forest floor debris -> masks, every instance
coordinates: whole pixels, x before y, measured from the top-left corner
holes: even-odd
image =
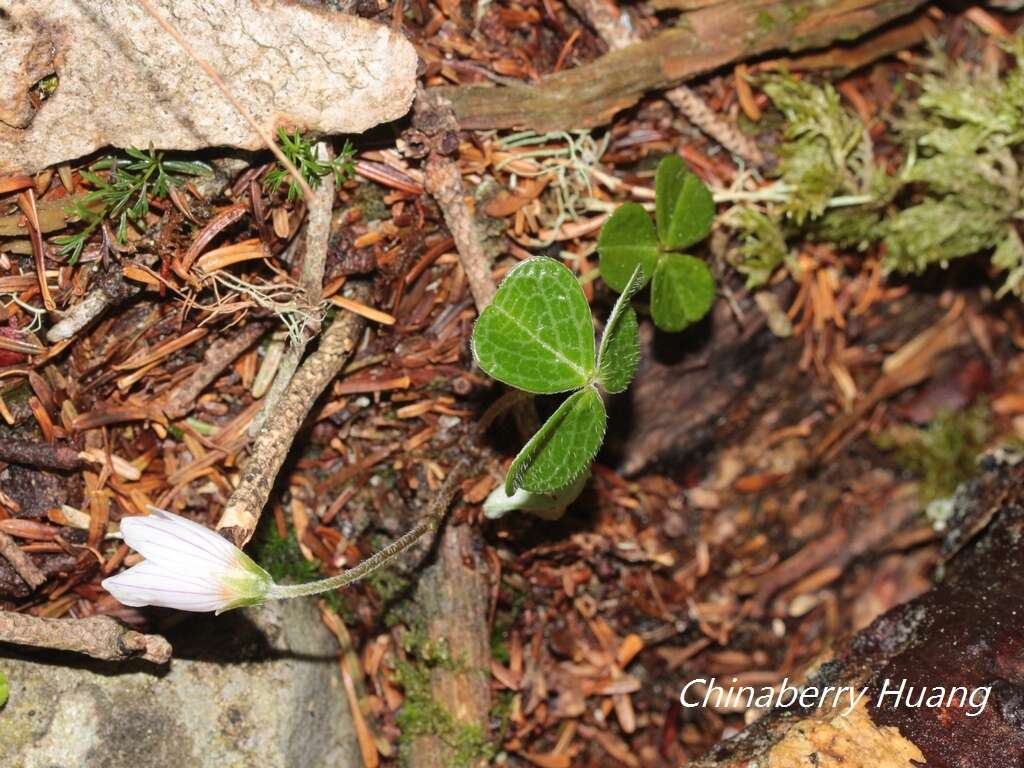
[[[654,168],[661,156],[677,152],[723,199],[764,196],[767,182],[686,126],[662,94],[636,94],[629,110],[600,113],[607,129],[537,132],[382,129],[355,140],[354,173],[333,191],[320,300],[314,302],[302,255],[309,212],[302,197],[266,185],[275,165],[267,156],[240,163],[207,195],[201,178],[181,175],[120,231],[117,220],[97,224],[72,261],[53,239],[80,230],[66,209],[116,172],[77,164],[0,180],[0,461],[0,530],[46,581],[0,552],[0,614],[66,621],[112,616],[139,630],[160,627],[149,613],[117,604],[98,583],[136,558],[118,539],[117,522],[154,504],[229,529],[276,578],[306,579],[352,567],[419,517],[477,435],[479,420],[500,393],[472,364],[467,343],[477,312],[512,265],[537,252],[560,258],[577,273],[594,308],[609,307],[613,297],[597,277],[596,232],[618,202],[650,203]],[[877,248],[841,250],[826,242],[793,242],[757,301],[730,259],[737,245],[721,232],[711,242],[722,295],[712,319],[671,344],[652,330],[644,340],[652,388],[619,405],[634,434],[613,434],[579,503],[557,523],[516,516],[485,522],[478,505],[501,480],[512,452],[500,434],[513,429],[503,416],[461,487],[464,503],[453,512],[451,546],[487,587],[490,710],[487,734],[456,727],[450,711],[405,706],[435,670],[465,672],[432,627],[417,626],[410,603],[419,573],[409,561],[325,600],[324,608],[345,650],[346,696],[359,703],[363,761],[387,765],[409,747],[399,727],[416,714],[415,738],[448,740],[469,762],[498,753],[512,766],[681,766],[761,714],[730,709],[682,710],[681,682],[698,673],[769,685],[801,671],[848,632],[928,588],[940,536],[924,512],[935,477],[968,471],[982,446],[1024,438],[1024,316],[1013,298],[998,299],[988,260],[971,257],[915,279],[886,278]],[[485,4],[477,21],[442,0],[367,11],[385,23],[401,24],[423,60],[425,87],[532,81],[599,60],[605,44],[569,8],[540,0]],[[885,134],[930,54],[915,46],[927,31],[941,31],[943,53],[971,71],[1008,70],[1001,39],[1018,18],[947,14],[934,7],[885,30],[863,58],[854,45],[817,52],[811,68],[853,72],[836,82],[836,98],[864,121],[877,161],[896,167],[904,158]],[[757,78],[764,72],[800,64],[792,55],[710,75],[692,88],[715,115],[755,135],[769,162],[781,139],[782,120]],[[285,354],[287,329],[305,329],[311,311],[326,313],[325,325],[258,438],[249,433]],[[899,448],[913,441],[929,444],[927,465],[907,463]],[[705,402],[668,399],[672,383],[700,393]],[[63,319],[45,309],[47,293]]]

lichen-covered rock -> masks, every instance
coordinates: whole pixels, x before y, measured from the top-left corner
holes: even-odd
[[[24,768],[287,768],[296,766],[344,768],[361,764],[337,660],[337,645],[310,602],[288,601],[256,609],[188,620],[169,634],[176,652],[169,670],[144,664],[122,665],[87,662],[70,655],[14,653],[7,646],[0,648],[0,668],[8,678],[11,698],[0,712],[0,765]]]
[[[134,0],[0,0],[0,174],[36,171],[49,165],[78,158],[106,145],[187,150],[213,146],[259,149],[264,143],[199,66],[183,53],[175,41]],[[187,38],[195,51],[215,67],[234,95],[263,127],[273,134],[278,126],[324,134],[357,133],[406,114],[415,92],[417,57],[412,45],[397,32],[371,21],[288,0],[267,3],[256,0],[156,0],[153,5]]]

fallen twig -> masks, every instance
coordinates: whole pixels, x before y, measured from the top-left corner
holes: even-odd
[[[58,470],[75,470],[80,468],[84,463],[77,450],[70,446],[57,443],[53,444],[6,438],[0,438],[0,461],[27,466]]]
[[[299,281],[310,308],[319,306],[323,292],[323,281],[328,244],[330,236],[332,211],[335,194],[334,175],[328,174],[321,182],[311,199],[308,211],[305,239],[305,248]],[[310,339],[319,332],[319,318],[315,324],[307,321],[301,338],[291,338],[290,343],[278,366],[277,371],[260,411],[253,420],[249,433],[255,437],[268,416],[274,409],[298,368]],[[331,159],[330,147],[325,143],[320,141],[316,146],[319,159],[327,161]]]
[[[665,98],[676,107],[690,123],[737,156],[756,166],[764,165],[765,159],[755,142],[748,136],[742,133],[734,123],[717,115],[694,90],[685,85],[680,85],[666,92]]]
[[[171,657],[172,648],[166,639],[159,635],[149,635],[130,630],[109,616],[99,616],[82,619],[47,619],[11,612],[0,612],[0,642],[79,653],[101,660],[118,661],[140,658],[158,664],[167,663]]]
[[[481,310],[491,302],[496,291],[489,264],[481,246],[472,216],[465,202],[465,192],[458,163],[449,157],[458,147],[457,131],[458,127],[449,104],[434,93],[421,93],[414,104],[414,124],[428,143],[429,152],[425,165],[425,188],[438,203],[457,248],[457,252],[477,308]]]
[[[318,347],[301,365],[275,408],[268,416],[255,440],[240,482],[228,501],[217,528],[238,546],[242,546],[251,538],[278,473],[297,433],[316,400],[349,359],[365,326],[364,318],[354,314],[346,313],[339,316],[321,336]],[[354,298],[365,300],[369,290],[364,286],[356,285]]]

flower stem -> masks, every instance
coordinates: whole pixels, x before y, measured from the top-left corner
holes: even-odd
[[[292,585],[273,584],[268,594],[268,599],[285,599],[317,594],[346,586],[382,568],[413,545],[425,534],[435,529],[440,520],[432,517],[422,522],[395,541],[354,567],[334,576],[307,583]]]
[[[318,594],[348,585],[383,568],[412,546],[422,537],[438,528],[451,501],[468,467],[468,463],[464,461],[453,467],[432,501],[425,519],[409,531],[356,566],[332,577],[296,585],[284,585],[273,583],[265,599],[286,599]]]

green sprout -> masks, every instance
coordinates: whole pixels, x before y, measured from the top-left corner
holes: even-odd
[[[548,519],[558,518],[582,490],[591,463],[603,442],[608,417],[601,393],[616,394],[626,391],[635,374],[639,359],[639,325],[630,299],[649,281],[653,283],[651,305],[654,323],[664,330],[680,330],[706,315],[716,295],[713,275],[702,260],[676,252],[708,237],[715,208],[707,188],[674,155],[660,162],[656,179],[657,233],[643,207],[626,203],[606,222],[599,237],[602,277],[620,294],[609,317],[600,345],[596,345],[590,308],[577,278],[564,264],[548,258],[532,258],[516,266],[501,284],[491,304],[481,314],[472,333],[474,360],[492,378],[532,394],[570,394],[515,457],[503,485],[492,493],[483,506],[488,517],[496,518],[513,509],[523,509]]]
[[[5,674],[0,670],[0,709],[6,704],[9,694],[9,685]]]
[[[95,189],[76,200],[68,211],[69,215],[84,223],[84,227],[75,233],[54,238],[61,256],[67,257],[71,265],[75,264],[80,256],[88,239],[105,220],[117,221],[116,236],[120,244],[125,244],[129,224],[140,229],[144,228],[150,197],[164,199],[169,195],[171,187],[185,182],[178,176],[210,176],[213,172],[207,164],[164,159],[164,153],[151,149],[147,152],[136,148],[126,148],[127,160],[110,156],[91,165],[88,170],[81,170],[81,176]],[[108,172],[105,177],[99,174],[104,171]]]
[[[651,282],[651,313],[656,327],[666,331],[680,331],[704,317],[711,308],[715,294],[715,281],[706,263],[698,258],[678,252],[704,240],[710,232],[715,210],[711,193],[699,178],[689,171],[679,156],[673,155],[661,160],[656,175],[656,230],[644,208],[636,203],[627,203],[619,207],[603,226],[598,241],[601,275],[611,288],[622,293],[635,269],[642,267],[644,284]]]
[[[630,299],[642,283],[642,270],[637,266],[612,311],[599,348],[596,344],[589,305],[574,274],[560,262],[545,258],[532,258],[510,271],[491,303],[480,315],[473,332],[473,351],[478,364],[491,377],[522,390],[537,394],[571,393],[517,455],[507,475],[503,491],[508,498],[522,488],[532,494],[554,494],[572,485],[588,468],[603,441],[607,416],[598,387],[610,393],[623,392],[633,377],[639,357],[638,323]]]
[[[297,168],[311,188],[319,186],[321,179],[333,174],[337,185],[351,179],[355,172],[354,158],[355,148],[347,140],[336,158],[329,160],[323,160],[318,157],[313,143],[307,140],[297,131],[290,135],[282,127],[278,132],[280,147],[286,158]],[[301,197],[302,192],[297,182],[282,165],[279,164],[266,175],[265,186],[270,192],[276,194],[285,180],[289,182],[287,200],[291,202]]]

